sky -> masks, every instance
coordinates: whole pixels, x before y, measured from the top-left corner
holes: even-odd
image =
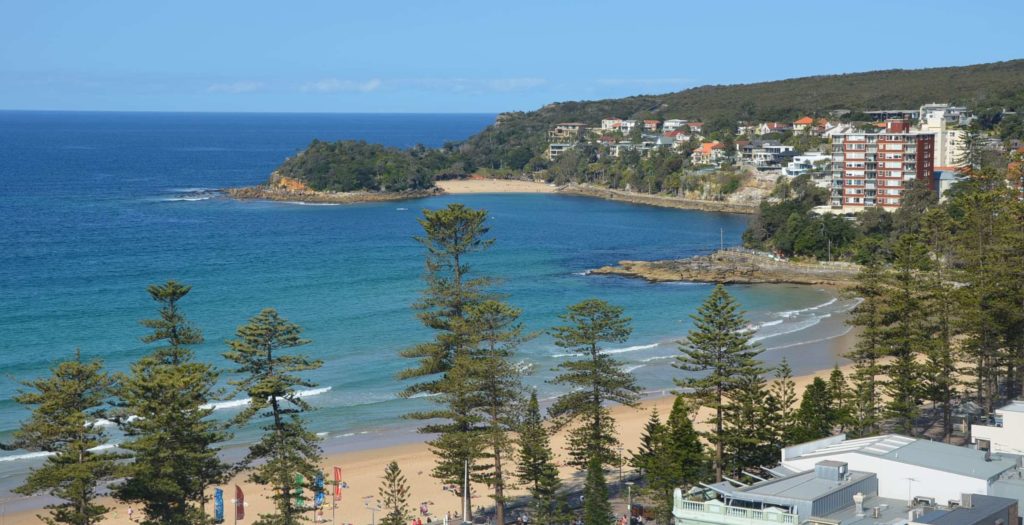
[[[276,0],[72,1],[0,0],[0,109],[167,111],[321,112],[496,112],[535,109],[553,101],[587,100],[669,92],[702,85],[744,83],[820,74],[960,65],[1024,58],[1019,22],[1024,16],[1022,0],[858,0],[851,2],[820,0],[615,1],[371,0],[362,1]]]

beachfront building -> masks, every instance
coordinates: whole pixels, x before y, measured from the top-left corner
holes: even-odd
[[[876,473],[851,469],[846,462],[822,460],[806,471],[782,475],[749,485],[728,481],[712,484],[702,484],[703,488],[684,494],[680,488],[674,491],[673,512],[676,525],[868,525],[916,523],[938,525],[996,525],[1001,518],[1003,525],[1017,524],[1018,518],[1018,503],[1016,499],[964,493],[955,501],[939,503],[928,497],[905,499],[879,496],[879,480]]]
[[[995,410],[994,418],[987,424],[972,424],[971,429],[971,435],[972,441],[979,450],[985,450],[996,453],[1003,453],[1024,455],[1024,400],[1016,400],[1007,405]]]
[[[910,130],[909,120],[891,119],[885,122],[885,127],[872,132],[853,131],[843,134],[836,134],[832,140],[832,183],[830,204],[833,210],[841,210],[845,212],[857,212],[869,207],[879,207],[890,210],[900,207],[903,193],[915,179],[932,181],[935,134]]]
[[[663,131],[668,132],[679,130],[688,125],[688,121],[684,119],[668,119],[664,121],[662,127]]]
[[[823,175],[830,172],[830,168],[831,156],[825,153],[815,151],[794,156],[790,162],[783,167],[782,174],[787,176],[794,177],[810,172]]]
[[[1024,501],[1024,471],[1021,467],[1021,456],[990,452],[938,442],[892,434],[849,440],[843,434],[836,436],[784,448],[781,455],[781,467],[772,470],[790,474],[812,470],[822,461],[842,462],[848,465],[850,470],[875,473],[877,477],[877,495],[883,498],[910,500],[920,498],[943,504],[960,500],[962,494],[967,493],[1010,498],[1019,502]]]

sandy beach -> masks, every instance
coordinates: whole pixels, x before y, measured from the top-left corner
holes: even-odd
[[[327,455],[323,465],[328,473],[333,466],[342,466],[344,482],[348,484],[337,509],[337,523],[364,525],[371,523],[371,511],[364,507],[365,498],[376,498],[385,465],[392,460],[397,461],[408,479],[411,490],[410,505],[414,513],[423,501],[431,502],[430,511],[435,518],[442,517],[449,511],[456,513],[461,507],[460,498],[443,490],[440,482],[429,475],[435,459],[424,442],[406,444]],[[667,417],[674,399],[668,391],[661,396],[647,399],[637,408],[617,406],[612,408],[620,439],[628,456],[628,451],[636,449],[644,425],[652,409],[657,408],[663,420]],[[232,502],[235,483],[243,488],[246,499],[246,518],[238,523],[252,523],[259,513],[270,511],[269,490],[246,482],[244,474],[224,486],[227,524],[232,522],[234,516]],[[564,465],[567,456],[564,450],[566,441],[564,432],[553,437],[552,444],[558,458],[563,480],[571,485],[581,479],[579,473]],[[0,518],[2,525],[23,525],[43,523],[36,517],[37,511],[22,511]],[[102,523],[114,525],[126,525],[132,522],[127,519],[127,505],[117,504],[108,499],[103,502],[114,509]],[[856,341],[855,331],[831,340],[831,350],[836,356],[845,353]],[[816,376],[827,378],[831,368],[793,378],[799,394]],[[476,486],[474,506],[490,506],[487,486]],[[700,429],[709,414],[699,414],[695,419]],[[327,508],[324,515],[329,524],[331,516],[331,509]],[[512,490],[512,497],[523,495],[524,491]],[[609,482],[614,481],[618,473],[609,473]],[[207,506],[212,511],[212,502]]]
[[[506,193],[554,193],[558,191],[557,187],[541,182],[513,180],[477,178],[454,180],[442,180],[436,181],[436,185],[447,193],[454,194]]]

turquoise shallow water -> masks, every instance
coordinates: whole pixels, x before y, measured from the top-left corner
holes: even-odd
[[[360,138],[402,146],[420,142],[434,146],[467,136],[491,122],[493,115],[223,115],[0,112],[0,222],[0,365],[0,439],[6,438],[26,413],[10,400],[17,387],[15,379],[41,375],[53,360],[70,355],[76,346],[118,371],[149,350],[138,340],[145,332],[137,321],[154,313],[144,291],[147,284],[173,278],[195,286],[184,306],[189,317],[205,332],[207,342],[196,349],[201,357],[226,366],[220,356],[235,327],[267,305],[303,326],[312,342],[305,350],[325,360],[324,367],[312,375],[322,388],[310,391],[308,399],[320,408],[311,424],[333,443],[408,427],[399,416],[428,400],[398,400],[394,373],[407,365],[396,352],[430,335],[418,325],[410,306],[421,289],[422,251],[411,237],[419,233],[419,212],[457,202],[488,210],[495,246],[471,262],[476,273],[503,279],[499,287],[522,312],[527,329],[540,332],[553,325],[566,304],[597,296],[624,307],[633,319],[634,337],[612,349],[650,392],[670,388],[677,371],[670,366],[676,340],[687,332],[690,314],[711,289],[703,284],[653,284],[613,277],[585,276],[585,270],[621,260],[690,256],[715,249],[722,231],[728,244],[736,244],[748,218],[743,216],[662,209],[557,195],[483,195],[447,196],[401,202],[332,206],[233,201],[204,193],[204,189],[261,182],[279,161],[316,139]],[[844,331],[841,314],[852,305],[812,286],[736,286],[729,288],[749,312],[769,364],[787,354],[798,373],[833,364],[826,342]],[[536,372],[527,379],[547,397],[558,394],[543,383],[562,356],[543,333],[522,348],[519,358]],[[34,461],[20,453],[0,455],[0,480],[18,478]],[[218,414],[230,415],[238,400],[218,404]],[[237,444],[252,438],[252,429],[239,429]]]

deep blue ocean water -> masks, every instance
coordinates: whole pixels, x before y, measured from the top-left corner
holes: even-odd
[[[530,194],[445,196],[398,202],[331,206],[235,201],[206,194],[203,190],[260,183],[283,160],[313,140],[361,139],[397,146],[436,145],[470,136],[493,121],[494,115],[319,115],[0,112],[0,385],[0,439],[5,439],[27,412],[11,401],[19,380],[41,375],[54,360],[68,357],[77,346],[88,357],[102,358],[111,370],[122,370],[150,349],[139,341],[146,331],[137,322],[156,313],[145,292],[146,285],[174,278],[195,287],[182,306],[207,340],[196,349],[200,357],[227,367],[220,355],[236,327],[268,305],[302,326],[312,343],[303,350],[324,360],[323,368],[310,375],[321,386],[307,398],[320,408],[311,423],[331,443],[408,428],[399,416],[429,400],[398,400],[394,373],[407,365],[397,351],[431,335],[418,324],[410,307],[422,287],[422,249],[414,240],[419,212],[457,202],[488,210],[495,247],[472,261],[474,273],[501,278],[500,290],[521,310],[527,328],[542,334],[522,347],[519,358],[535,372],[527,379],[547,397],[558,393],[543,383],[562,356],[543,331],[558,322],[557,315],[569,304],[594,296],[625,307],[635,329],[629,341],[612,349],[649,391],[669,389],[677,371],[670,366],[676,340],[687,332],[690,314],[711,289],[703,284],[650,284],[635,280],[584,275],[585,270],[621,260],[680,257],[709,252],[718,246],[721,231],[727,244],[737,244],[747,216],[652,208],[578,197]],[[798,373],[830,366],[836,360],[823,342],[845,331],[840,314],[851,306],[822,289],[796,286],[732,286],[729,290],[745,305],[770,365],[786,354]],[[20,475],[32,462],[16,452],[0,454],[0,479]],[[239,429],[237,443],[252,438],[252,429]],[[233,413],[231,401],[220,404],[224,416]]]

